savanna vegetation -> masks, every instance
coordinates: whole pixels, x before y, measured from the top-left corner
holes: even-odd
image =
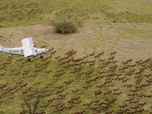
[[[151,114],[151,100],[152,96],[151,92],[152,80],[152,73],[151,75],[152,67],[152,60],[151,58],[144,60],[134,61],[131,59],[122,62],[115,60],[115,56],[118,52],[111,52],[108,59],[104,52],[98,53],[99,54],[91,53],[81,58],[75,58],[76,51],[72,50],[68,52],[61,56],[56,56],[56,51],[52,48],[47,54],[45,58],[41,59],[38,57],[32,58],[30,63],[25,59],[21,57],[13,58],[15,57],[10,57],[6,59],[2,58],[5,56],[0,56],[1,68],[0,77],[1,81],[0,86],[0,104],[1,108],[0,112],[6,114],[18,113],[23,114],[63,114],[67,113],[72,114],[96,114],[103,113],[107,114],[116,113],[114,114],[124,113],[135,114],[133,113]]]
[[[21,36],[32,35],[39,38],[34,40],[37,43],[38,47],[43,44],[47,44],[50,51],[41,59],[38,57],[31,58],[29,63],[27,59],[20,56],[8,56],[8,54],[0,53],[0,114],[152,114],[152,108],[152,54],[151,48],[152,42],[151,38],[152,34],[152,4],[151,0],[87,0],[10,0],[2,0],[0,3],[0,44],[11,45],[16,46],[18,43],[16,38]],[[50,29],[46,32],[39,33],[47,29],[42,28],[48,26],[53,26],[52,30]],[[37,25],[41,25],[38,29],[37,33],[34,31]],[[84,47],[83,56],[78,54]],[[67,33],[75,33],[68,36]],[[102,48],[102,50],[97,51],[95,50]],[[50,36],[48,39],[42,38]],[[53,36],[55,40],[51,40],[52,36]],[[88,52],[91,48],[93,51]],[[76,50],[72,50],[74,46]],[[55,32],[63,34],[56,34]],[[58,50],[55,49],[59,46]]]
[[[95,18],[90,15],[97,14],[98,14],[96,18],[97,19],[101,18],[99,17],[103,17],[107,20],[110,20],[114,22],[140,22],[151,23],[152,19],[151,10],[152,12],[151,3],[151,2],[147,0],[142,0],[144,1],[139,2],[136,0],[129,1],[125,2],[124,0],[114,0],[116,1],[108,0],[97,0],[95,1],[91,0],[87,1],[81,0],[74,1],[60,0],[53,0],[51,1],[47,0],[43,1],[39,0],[35,1],[31,0],[28,1],[24,0],[17,1],[19,0],[6,1],[8,0],[2,0],[0,6],[0,15],[1,13],[0,19],[2,28],[3,27],[10,26],[25,25],[32,24],[45,23],[49,21],[54,18],[55,18],[56,14],[57,14],[61,15],[61,19],[63,15],[68,16],[80,18],[85,20]]]

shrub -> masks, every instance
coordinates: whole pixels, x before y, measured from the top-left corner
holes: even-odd
[[[65,34],[72,33],[76,32],[78,29],[77,25],[73,22],[71,21],[67,21],[65,20],[61,21],[63,20],[59,21],[55,23],[54,22],[54,26],[55,28],[57,33]]]
[[[64,34],[73,33],[77,32],[79,27],[82,25],[82,21],[81,20],[76,17],[78,16],[67,14],[62,13],[61,15],[61,12],[59,16],[59,14],[56,15],[52,22],[56,32],[59,33]]]

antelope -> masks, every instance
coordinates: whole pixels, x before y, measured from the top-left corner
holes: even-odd
[[[92,86],[84,86],[82,88],[87,89]]]
[[[116,51],[115,51],[110,54],[113,55],[117,53]]]
[[[84,104],[81,106],[85,106],[88,107],[92,104],[89,103]]]
[[[7,98],[8,99],[14,99],[16,97],[14,95]]]
[[[100,88],[104,86],[104,84],[100,84],[100,85],[95,86],[99,88]]]
[[[80,89],[78,89],[71,91],[74,93],[78,93],[76,92],[80,91]]]
[[[19,86],[22,88],[27,86],[27,83],[24,84]]]
[[[46,114],[45,111],[40,111],[42,112],[36,112],[36,114]]]
[[[1,72],[0,75],[0,76],[4,76],[6,73],[5,72]]]
[[[56,56],[58,57],[55,57],[55,59],[59,60],[60,56]]]
[[[37,82],[33,85],[38,85],[42,82],[40,80],[39,82]]]
[[[56,99],[54,98],[48,100],[49,103],[54,101]]]
[[[59,95],[62,99],[68,95],[67,93],[63,94],[59,94]]]
[[[121,92],[117,92],[119,93],[113,93],[113,95],[119,95],[123,93]]]
[[[100,89],[99,91],[95,91],[94,94],[96,96],[101,94],[102,92]]]
[[[118,91],[120,89],[118,88],[114,89],[112,90],[114,91]]]
[[[137,61],[136,60],[136,64],[139,64],[143,61],[141,60]]]
[[[144,102],[142,103],[138,103],[138,105],[142,106],[142,107],[148,103]]]
[[[55,88],[59,89],[64,88],[64,86],[56,86]]]
[[[104,93],[104,95],[107,95],[113,92],[110,90],[109,91]]]
[[[113,56],[109,58],[107,59],[109,60],[113,60],[114,58],[114,56]]]
[[[50,104],[47,103],[41,106],[39,107],[45,108]]]
[[[82,114],[86,111],[84,110],[79,110],[75,113],[78,114]]]
[[[131,84],[125,84],[124,87],[130,88],[134,85]]]
[[[87,55],[90,56],[94,56],[95,53],[93,52],[94,53]]]
[[[73,107],[73,103],[72,105],[66,106],[65,109],[69,110]]]
[[[47,71],[45,71],[43,72],[48,74],[53,71],[51,70]]]
[[[99,53],[99,54],[95,56],[95,58],[99,58],[100,56],[104,54],[104,52],[103,52]]]

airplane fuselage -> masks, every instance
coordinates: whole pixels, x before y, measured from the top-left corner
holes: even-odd
[[[0,52],[3,52],[13,54],[23,55],[24,57],[35,56],[41,54],[42,54],[48,51],[48,49],[44,48],[36,48],[32,46],[34,46],[33,43],[32,38],[30,37],[26,38],[25,37],[22,41],[22,47],[12,48],[6,48],[1,46],[0,48]]]

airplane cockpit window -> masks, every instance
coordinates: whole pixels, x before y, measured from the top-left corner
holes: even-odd
[[[23,51],[23,50],[21,50],[20,52],[22,55]]]

